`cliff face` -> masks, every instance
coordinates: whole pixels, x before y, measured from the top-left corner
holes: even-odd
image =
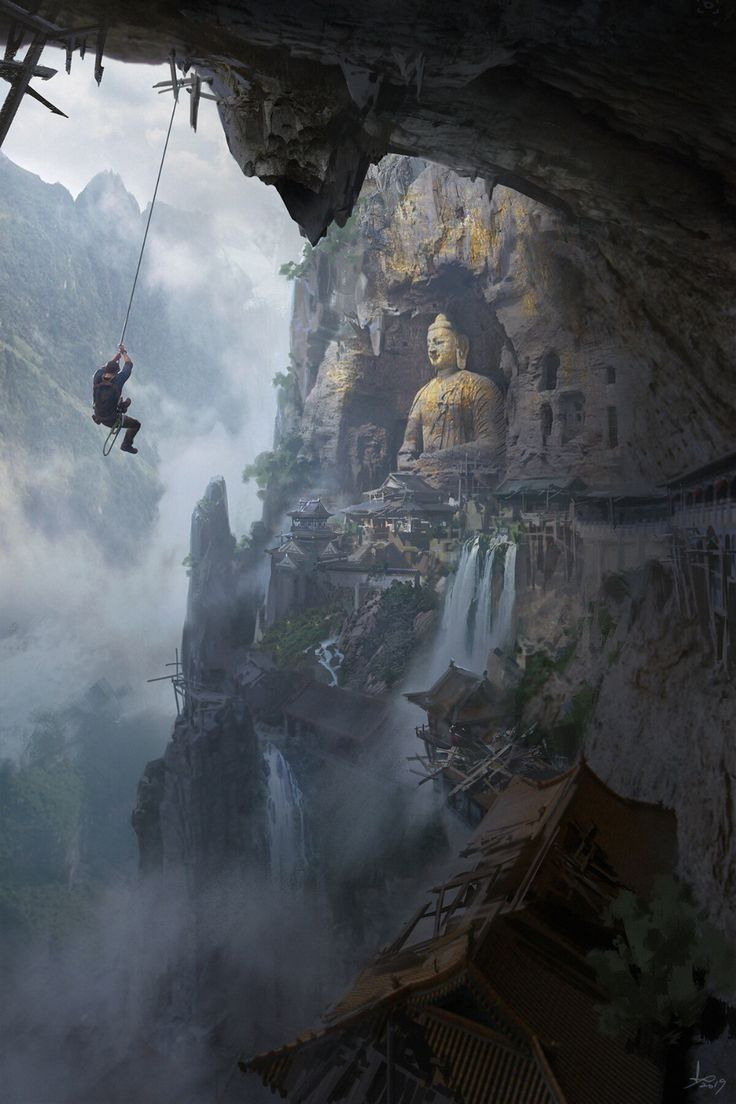
[[[224,480],[213,479],[193,512],[189,561],[190,583],[182,649],[181,682],[177,671],[177,688],[182,696],[182,710],[163,758],[148,764],[140,786],[132,823],[138,836],[141,867],[145,872],[160,870],[176,877],[187,871],[191,890],[199,890],[231,867],[262,869],[267,859],[263,760],[250,715],[241,702],[229,693],[228,672],[238,641],[238,582]]]
[[[597,774],[618,793],[673,809],[678,819],[678,873],[687,880],[716,923],[733,935],[736,929],[732,889],[736,876],[733,787],[736,770],[732,734],[736,697],[731,676],[717,661],[698,623],[683,612],[668,564],[652,559],[635,570],[607,574],[593,601],[583,601],[577,588],[565,584],[561,567],[546,580],[545,588],[530,588],[519,572],[516,602],[520,638],[527,650],[558,657],[539,678],[539,688],[525,708],[524,725],[536,724],[544,732],[577,727],[577,745]],[[596,557],[581,541],[577,557]]]
[[[722,328],[708,329],[692,298],[679,304],[668,272],[649,270],[651,286],[642,294],[642,272],[613,268],[607,248],[548,207],[504,188],[462,179],[447,169],[416,160],[388,158],[369,173],[352,221],[306,257],[296,281],[292,349],[302,406],[293,406],[284,431],[299,433],[305,457],[316,462],[318,488],[332,504],[377,485],[393,466],[412,395],[430,376],[425,347],[427,325],[438,311],[452,313],[471,340],[470,369],[491,377],[501,397],[506,429],[505,475],[577,475],[595,485],[642,481],[655,483],[732,450],[731,418],[712,390]],[[666,540],[641,552],[639,569],[615,576],[607,590],[596,544],[579,538],[576,548],[578,576],[566,578],[561,560],[531,581],[526,549],[520,548],[516,603],[518,640],[526,652],[558,656],[573,646],[573,659],[548,677],[524,719],[549,731],[564,727],[590,733],[584,749],[593,766],[618,792],[675,808],[679,824],[680,870],[722,925],[733,928],[733,912],[723,888],[733,883],[733,763],[728,744],[734,702],[728,678],[715,661],[701,632],[679,609],[664,560],[671,554]],[[688,377],[693,361],[687,343],[697,341],[710,351],[699,375]],[[565,408],[577,402],[583,422],[572,436]],[[651,303],[668,300],[669,317],[654,316]],[[611,548],[625,538],[611,529]]]
[[[651,318],[636,282],[613,270],[603,249],[558,213],[508,189],[462,179],[448,169],[416,160],[390,157],[370,171],[351,221],[303,259],[296,276],[292,338],[293,367],[302,403],[285,417],[281,431],[300,435],[303,456],[319,467],[318,489],[347,498],[376,485],[395,466],[412,398],[433,374],[426,355],[426,330],[438,311],[450,313],[470,339],[469,370],[489,376],[496,386],[506,435],[505,473],[509,476],[560,474],[607,483],[662,480],[730,447],[720,409],[711,406],[710,385],[704,373],[685,393],[681,386],[690,364],[686,349]],[[649,298],[668,281],[661,275]]]
[[[734,783],[736,771],[733,732],[736,698],[732,677],[717,665],[696,625],[681,614],[669,574],[654,563],[627,595],[605,600],[615,628],[604,642],[598,637],[595,657],[585,665],[600,672],[601,682],[585,752],[591,764],[618,792],[664,805],[677,811],[679,868],[715,921],[733,936],[736,930],[733,890],[736,883],[736,838],[734,834]]]

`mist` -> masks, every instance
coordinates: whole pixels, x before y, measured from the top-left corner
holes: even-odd
[[[235,1065],[238,1053],[267,1049],[313,1022],[422,893],[430,860],[436,869],[449,862],[462,833],[452,814],[439,817],[432,786],[416,789],[404,759],[414,752],[415,708],[397,701],[388,740],[369,765],[331,764],[326,787],[319,765],[311,778],[308,851],[321,857],[296,886],[282,887],[266,871],[236,863],[212,877],[199,895],[167,869],[162,881],[139,879],[130,813],[146,762],[162,755],[176,715],[168,682],[146,682],[167,673],[181,639],[189,581],[185,567],[192,511],[213,475],[226,477],[231,529],[238,539],[260,518],[262,505],[254,484],[241,482],[242,469],[272,445],[277,403],[272,378],[288,364],[292,286],[278,268],[301,253],[301,239],[275,192],[243,177],[228,153],[213,106],[204,104],[196,137],[179,115],[126,340],[135,367],[124,392],[134,400],[130,413],[142,422],[138,456],[102,453],[103,429],[93,439],[82,478],[74,456],[89,440],[61,452],[50,425],[29,456],[4,458],[0,499],[0,677],[4,688],[0,722],[0,781],[11,800],[22,806],[25,783],[61,796],[32,826],[61,852],[54,875],[67,896],[49,922],[42,870],[30,884],[0,895],[3,1054],[0,1077],[11,1104],[115,1104],[269,1099],[251,1078],[245,1084]],[[111,271],[142,227],[171,104],[149,90],[167,71],[107,63],[102,90],[90,89],[91,65],[76,62],[71,79],[53,90],[72,118],[63,130],[35,104],[24,105],[4,150],[17,165],[84,198],[94,217],[93,248]],[[152,521],[128,505],[101,510],[91,523],[78,514],[79,494],[92,493],[102,471],[124,485],[142,472],[157,493]],[[67,385],[81,425],[89,416],[91,373],[115,352],[124,299],[109,322],[109,346],[95,346],[97,361],[73,366]],[[155,334],[145,313],[152,303],[160,313]],[[49,50],[43,61],[63,67],[63,55]],[[0,816],[0,860],[7,830]]]
[[[0,593],[0,677],[5,688],[0,726],[0,755],[17,756],[33,712],[62,708],[99,678],[134,687],[134,705],[171,716],[173,702],[162,684],[147,685],[146,679],[161,674],[179,642],[188,582],[182,562],[188,550],[190,514],[212,475],[226,476],[233,528],[239,536],[261,515],[255,488],[240,481],[243,467],[271,444],[276,405],[272,376],[287,363],[291,286],[277,273],[280,264],[298,254],[301,239],[275,193],[256,181],[246,180],[229,154],[213,104],[205,104],[196,136],[190,130],[183,111],[175,126],[148,245],[142,286],[134,303],[126,342],[136,365],[125,393],[134,399],[130,413],[142,421],[139,458],[114,452],[98,463],[122,470],[145,459],[153,468],[162,487],[153,532],[140,542],[136,558],[104,554],[94,538],[80,529],[59,492],[51,534],[42,515],[30,516],[14,491],[10,471],[3,480],[0,575],[7,583]],[[53,117],[27,97],[4,151],[23,167],[78,194],[97,171],[115,170],[143,209],[149,200],[171,103],[150,90],[169,70],[107,62],[101,89],[94,88],[89,56],[84,63],[76,59],[71,78],[57,77],[55,92],[72,118],[67,121]],[[156,364],[143,341],[146,319],[139,316],[141,298],[152,291],[162,294],[174,334],[183,320],[200,332],[206,348],[208,331],[218,334],[215,362],[181,365],[201,381],[198,403],[156,381]],[[28,477],[31,488],[64,488],[77,479],[73,464],[58,465],[52,431],[40,442]],[[118,208],[95,248],[108,251],[113,265],[120,235],[140,235],[140,221],[132,210],[124,221]],[[137,517],[114,511],[98,523],[113,543],[136,533]],[[78,365],[80,402],[89,402],[90,377],[98,364]],[[112,318],[106,359],[113,354],[121,319]],[[63,52],[48,49],[48,63],[63,69]],[[208,242],[206,259],[197,245]]]

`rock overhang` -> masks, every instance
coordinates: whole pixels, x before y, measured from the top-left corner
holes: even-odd
[[[683,1],[666,10],[656,3],[602,7],[589,1],[563,5],[555,0],[490,4],[466,0],[450,5],[434,0],[405,0],[401,5],[369,0],[359,5],[311,0],[230,0],[229,4],[191,0],[187,4],[68,0],[63,13],[68,24],[106,24],[106,52],[127,61],[164,61],[175,48],[179,59],[210,70],[229,101],[220,111],[232,152],[245,171],[277,187],[289,211],[314,243],[332,222],[347,219],[369,165],[387,152],[417,155],[507,185],[583,220],[626,228],[684,246],[687,242],[732,240],[736,92],[729,78],[735,19]]]

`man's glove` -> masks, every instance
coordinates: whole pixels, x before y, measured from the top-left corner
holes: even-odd
[[[120,401],[118,409],[124,412],[128,409],[132,401],[130,397]]]

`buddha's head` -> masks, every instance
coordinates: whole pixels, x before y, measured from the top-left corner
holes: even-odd
[[[444,314],[439,314],[429,328],[427,336],[428,357],[437,375],[446,376],[466,367],[469,345],[468,339],[465,335],[459,334],[448,318]]]

